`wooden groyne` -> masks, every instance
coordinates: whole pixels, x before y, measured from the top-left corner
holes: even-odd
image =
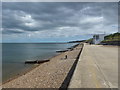
[[[68,52],[66,51],[71,51],[80,44],[75,44],[77,45],[72,46],[69,48],[68,48],[65,50],[56,51],[57,53]]]
[[[39,60],[31,61],[33,60],[28,60],[24,62],[26,63],[24,64],[38,64],[50,61],[51,60]]]
[[[55,51],[58,53],[67,52],[69,50],[62,50],[60,51]]]

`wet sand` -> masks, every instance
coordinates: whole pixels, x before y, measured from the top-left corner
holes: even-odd
[[[2,85],[3,88],[59,88],[63,82],[72,66],[76,59],[82,47],[82,45],[79,45],[76,47],[71,51],[69,51],[62,53],[61,54],[54,57],[49,60],[51,61],[41,64],[37,67],[23,75],[18,77],[19,78],[16,78]],[[65,59],[65,57],[67,54],[67,59]]]

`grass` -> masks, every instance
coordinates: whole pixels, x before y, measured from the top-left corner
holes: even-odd
[[[105,40],[101,41],[103,42],[116,41],[120,41],[120,33],[119,32],[105,36]]]
[[[91,38],[87,40],[84,42],[91,43],[93,40],[93,38]]]

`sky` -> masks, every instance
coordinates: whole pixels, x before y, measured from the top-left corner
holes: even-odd
[[[104,33],[109,34],[113,33],[118,32],[118,3],[116,2],[89,2],[40,2],[2,2],[2,34],[3,42],[52,42],[66,42],[76,40],[83,40],[91,38],[93,34],[102,34]]]

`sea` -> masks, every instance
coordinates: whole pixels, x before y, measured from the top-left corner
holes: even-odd
[[[22,73],[31,69],[34,67],[35,67],[35,65],[29,64],[25,64],[25,61],[28,60],[41,60],[50,58],[56,55],[57,55],[59,54],[55,52],[61,50],[64,50],[78,43],[2,43],[2,82],[4,82],[8,80],[9,80],[9,79],[21,74]]]

